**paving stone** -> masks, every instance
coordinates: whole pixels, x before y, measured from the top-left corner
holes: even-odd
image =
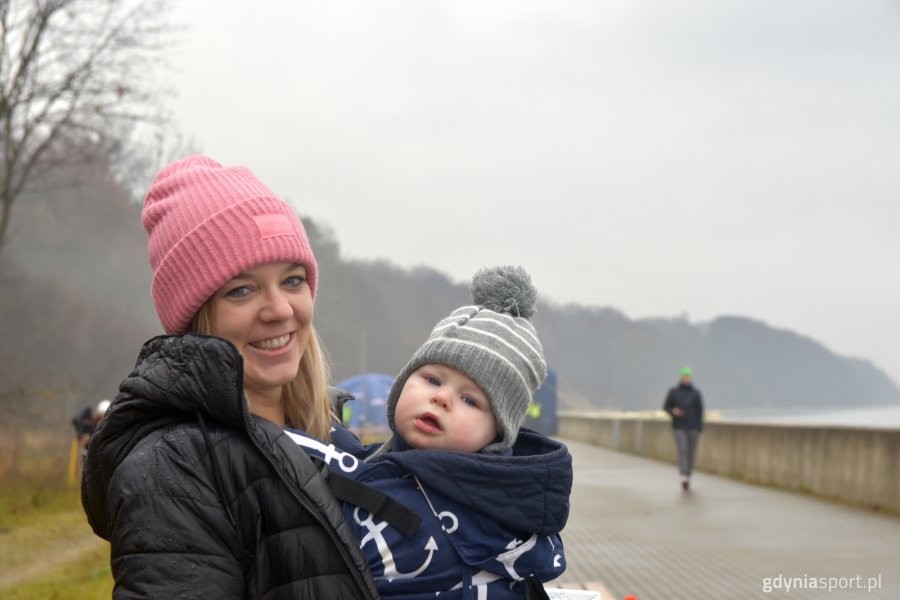
[[[573,453],[575,473],[571,515],[563,536],[568,561],[565,582],[593,582],[608,588],[603,600],[619,600],[631,594],[642,600],[676,600],[785,598],[791,600],[900,599],[900,518],[836,504],[809,496],[781,491],[696,472],[690,492],[682,492],[676,469],[672,465],[620,453],[582,443],[566,441]],[[862,585],[863,589],[809,589],[819,583],[853,586]],[[795,580],[801,586],[785,591],[785,579]],[[782,584],[781,589],[764,590],[765,583]]]

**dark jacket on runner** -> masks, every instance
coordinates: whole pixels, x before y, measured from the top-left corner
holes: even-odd
[[[82,484],[82,503],[94,532],[111,542],[111,564],[116,583],[114,598],[236,598],[300,600],[377,599],[378,594],[354,536],[320,472],[276,424],[251,416],[243,391],[243,366],[240,354],[230,343],[218,338],[191,334],[155,337],[144,345],[133,372],[121,385],[119,393],[91,441]]]
[[[667,412],[672,416],[672,428],[678,429],[702,431],[703,425],[703,404],[700,392],[692,384],[680,383],[675,387],[671,388],[668,393],[663,408]],[[685,413],[681,416],[675,416],[672,412],[675,407],[681,408]]]

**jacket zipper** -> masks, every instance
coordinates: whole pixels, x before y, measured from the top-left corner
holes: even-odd
[[[364,580],[355,567],[349,553],[337,535],[335,530],[317,510],[291,486],[287,476],[254,434],[250,425],[252,417],[249,412],[249,405],[243,386],[243,373],[239,372],[239,382],[241,392],[242,416],[245,429],[253,444],[275,471],[289,492],[302,507],[319,523],[328,534],[341,556],[361,591],[367,598],[378,599],[370,594]]]

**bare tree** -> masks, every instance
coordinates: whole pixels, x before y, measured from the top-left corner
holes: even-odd
[[[137,124],[164,124],[155,74],[163,56],[166,29],[164,21],[168,0],[0,0],[0,180],[0,246],[6,233],[13,204],[23,191],[47,169],[90,157],[123,155]]]

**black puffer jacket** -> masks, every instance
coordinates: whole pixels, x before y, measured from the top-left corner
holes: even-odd
[[[275,424],[251,416],[243,395],[242,360],[234,346],[218,338],[190,335],[158,337],[147,342],[131,375],[127,378],[91,441],[82,482],[82,503],[95,533],[110,541],[116,599],[153,598],[329,600],[378,598],[374,583],[341,510],[315,466]]]

